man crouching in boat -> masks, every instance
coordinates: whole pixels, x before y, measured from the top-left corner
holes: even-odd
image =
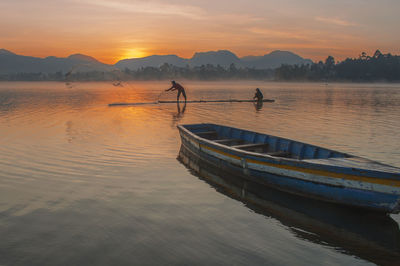
[[[185,99],[185,104],[187,100],[187,99],[184,87],[174,81],[171,81],[172,85],[173,86],[165,91],[173,91],[178,90],[177,98],[177,102],[179,102],[179,98],[181,94],[182,94]]]
[[[263,95],[259,88],[257,88],[256,91],[255,96],[252,98],[258,102],[262,102],[263,100]]]

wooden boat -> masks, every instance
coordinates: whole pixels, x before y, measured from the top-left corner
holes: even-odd
[[[265,99],[258,101],[253,99],[249,100],[231,99],[227,99],[229,100],[194,100],[186,101],[186,103],[246,103],[250,102],[254,103],[261,102],[269,102],[271,103],[276,101],[273,99]],[[157,102],[160,103],[177,103],[177,101],[161,101],[161,100]],[[179,101],[179,103],[185,103],[185,101]]]
[[[340,252],[353,255],[378,265],[397,265],[400,260],[400,230],[396,221],[387,214],[367,211],[363,209],[346,208],[341,205],[318,201],[292,194],[287,193],[244,179],[241,175],[225,171],[206,161],[187,149],[182,144],[179,154],[178,159],[190,172],[194,176],[205,182],[219,193],[242,202],[244,206],[259,214],[275,219],[291,231],[294,236],[307,241],[318,244],[324,243],[324,246],[333,247]]]
[[[258,103],[258,101],[253,99],[249,100],[232,99],[228,99],[226,100],[198,100],[180,101],[173,100],[167,101],[161,101],[161,100],[153,102],[132,102],[134,103],[128,102],[121,102],[111,103],[107,106],[133,106],[138,105],[157,104],[161,104],[180,103],[184,104],[193,103],[247,103],[251,102],[254,103]],[[263,99],[263,100],[259,102],[267,102],[272,103],[276,101],[273,99]]]
[[[183,146],[194,154],[222,169],[238,174],[251,181],[283,191],[325,201],[389,213],[398,213],[400,209],[400,168],[394,167],[359,157],[309,144],[283,138],[215,124],[178,125]]]

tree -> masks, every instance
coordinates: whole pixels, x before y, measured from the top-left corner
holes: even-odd
[[[377,49],[374,54],[373,57],[373,58],[378,59],[383,56],[382,55],[382,54],[379,49]]]
[[[335,61],[334,57],[330,56],[329,55],[325,61],[325,65],[329,68],[335,65]]]
[[[360,56],[359,57],[360,60],[367,60],[367,56],[366,52],[362,52]]]

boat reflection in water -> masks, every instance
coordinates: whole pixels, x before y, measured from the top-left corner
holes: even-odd
[[[385,214],[347,207],[318,201],[278,191],[247,180],[243,176],[226,171],[203,160],[191,152],[182,145],[177,159],[186,166],[195,176],[209,184],[219,192],[242,202],[249,208],[257,213],[274,218],[287,227],[298,238],[322,245],[330,246],[343,253],[353,255],[380,265],[398,265],[400,258],[400,231],[397,222]]]

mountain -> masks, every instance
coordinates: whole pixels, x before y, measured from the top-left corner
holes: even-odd
[[[135,70],[141,67],[158,67],[165,63],[181,67],[188,65],[193,67],[210,64],[215,66],[218,65],[225,67],[229,67],[232,63],[239,67],[246,67],[260,69],[276,68],[284,64],[294,65],[295,64],[312,64],[311,60],[303,58],[291,52],[283,51],[274,51],[263,56],[250,56],[239,58],[232,52],[225,50],[218,50],[220,51],[199,52],[195,53],[192,58],[186,59],[173,55],[155,55],[142,58],[128,59],[122,60],[115,64],[116,67],[122,70],[126,68],[133,70]]]
[[[92,57],[80,54],[75,54],[65,58],[51,56],[44,58],[18,55],[4,49],[0,49],[0,74],[9,74],[21,72],[26,73],[54,73],[60,71],[64,73],[75,70],[82,72],[97,70],[100,71],[109,71],[113,69],[112,66],[101,63]]]
[[[148,57],[128,59],[121,60],[115,64],[115,68],[116,67],[122,70],[126,68],[130,69],[135,70],[141,67],[158,67],[166,63],[177,66],[182,67],[183,67],[188,64],[188,60],[177,56],[175,55],[153,55]]]
[[[15,54],[9,51],[4,49],[0,49],[0,55],[15,55]]]
[[[51,56],[43,58],[19,55],[4,49],[0,49],[0,74],[25,73],[54,73],[60,71],[64,73],[71,71],[81,72],[94,71],[111,71],[116,68],[123,70],[126,68],[133,70],[143,67],[158,67],[166,63],[180,67],[184,67],[188,65],[193,67],[210,64],[228,67],[233,63],[238,67],[246,67],[260,69],[265,69],[276,68],[284,64],[312,64],[311,60],[303,58],[291,52],[285,51],[274,51],[263,56],[250,56],[239,58],[232,52],[225,50],[202,52],[195,53],[192,58],[187,59],[174,55],[154,55],[141,58],[125,59],[118,62],[114,65],[108,65],[100,62],[94,58],[83,54],[74,54],[64,58]]]
[[[277,50],[263,56],[249,56],[241,58],[243,65],[249,67],[258,69],[262,69],[275,68],[279,67],[283,64],[293,65],[298,64],[298,65],[303,64],[312,64],[312,61],[309,59],[305,59],[291,52],[287,51],[281,51]]]
[[[76,61],[80,61],[91,62],[98,63],[100,62],[96,59],[90,56],[85,55],[81,54],[74,54],[69,56],[68,55],[68,59],[74,60]]]
[[[233,53],[229,51],[225,50],[218,50],[220,51],[201,52],[195,53],[193,57],[189,60],[189,65],[192,66],[198,66],[210,64],[213,65],[220,65],[224,67],[228,67],[229,65],[233,63],[237,66],[241,66],[241,60]]]
[[[241,63],[239,58],[233,53],[224,49],[219,51],[199,52],[194,54],[192,58],[188,59],[182,58],[175,55],[154,55],[142,58],[126,59],[122,60],[114,65],[121,70],[127,68],[135,70],[141,67],[158,67],[166,63],[180,67],[188,65],[192,67],[210,64],[215,65],[220,65],[224,67],[228,67],[232,63],[240,67]]]
[[[142,58],[126,59],[122,60],[114,65],[121,70],[127,68],[135,70],[141,67],[158,67],[166,63],[180,67],[188,65],[192,67],[210,64],[215,65],[220,65],[226,67],[228,67],[231,63],[235,63],[237,66],[241,65],[240,59],[236,55],[229,51],[225,50],[219,50],[221,51],[198,52],[194,54],[192,58],[188,59],[182,58],[175,55],[154,55]]]

